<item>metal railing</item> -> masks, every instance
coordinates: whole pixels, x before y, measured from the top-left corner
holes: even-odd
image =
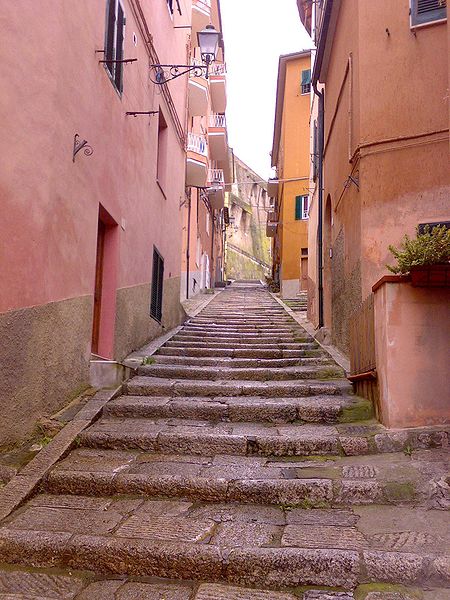
[[[204,156],[207,156],[207,144],[206,139],[204,136],[190,132],[188,134],[187,145],[186,147],[188,151],[195,152]]]
[[[211,114],[209,117],[209,127],[214,128],[225,128],[226,126],[226,119],[224,114],[220,114],[216,113],[215,114]]]
[[[209,68],[210,75],[215,76],[221,76],[226,74],[226,64],[224,63],[213,63]]]
[[[218,186],[223,186],[224,184],[224,173],[222,169],[209,169],[208,176],[208,184],[210,184]]]
[[[193,1],[192,5],[195,6],[199,7],[199,8],[204,10],[208,13],[211,9],[211,0],[193,0]]]

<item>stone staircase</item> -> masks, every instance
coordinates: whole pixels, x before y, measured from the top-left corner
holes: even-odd
[[[292,311],[297,312],[302,312],[307,310],[307,292],[300,292],[296,297],[287,299],[283,299],[284,304],[289,307]]]
[[[448,432],[438,427],[399,431],[386,431],[373,417],[372,404],[353,395],[343,371],[261,286],[249,282],[230,286],[171,338],[127,384],[123,395],[107,403],[100,418],[77,437],[77,446],[45,477],[40,492],[1,523],[0,532],[0,564],[0,600],[63,598],[69,600],[442,600],[449,599],[449,534],[445,509],[449,508],[447,469]]]

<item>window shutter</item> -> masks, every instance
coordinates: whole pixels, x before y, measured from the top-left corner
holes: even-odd
[[[447,17],[447,4],[446,0],[411,0],[411,25],[418,25],[444,19]]]
[[[307,85],[311,83],[311,70],[309,69],[307,70],[303,70],[302,73],[302,82],[301,80],[302,85]]]
[[[115,34],[116,12],[116,0],[109,0],[107,6],[107,26],[105,40],[105,53],[104,53],[106,61],[111,61],[115,59],[115,51],[114,44]],[[114,63],[110,62],[106,62],[105,65],[112,77],[113,76],[114,70]]]
[[[116,61],[123,60],[124,54],[123,52],[124,40],[125,18],[123,9],[119,1],[118,5],[117,20],[116,54],[115,59]],[[117,89],[121,92],[123,91],[123,63],[115,63],[115,76],[114,78]]]
[[[296,196],[295,201],[295,219],[297,220],[301,220],[302,218],[302,196]]]
[[[164,267],[164,263],[163,259],[157,250],[154,247],[153,258],[152,285],[151,290],[151,300],[150,313],[156,320],[161,321],[162,315],[163,285]]]

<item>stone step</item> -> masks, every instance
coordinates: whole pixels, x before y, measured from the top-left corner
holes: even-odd
[[[233,332],[237,333],[241,332],[258,333],[266,331],[271,333],[282,332],[290,332],[294,331],[298,332],[302,331],[304,334],[304,330],[300,327],[296,327],[294,322],[292,325],[256,325],[252,326],[244,325],[237,325],[233,326],[216,324],[212,323],[207,325],[205,324],[199,324],[188,322],[184,326],[183,331],[189,331],[216,332]]]
[[[206,421],[197,421],[177,418],[169,419],[124,418],[104,417],[82,432],[79,437],[79,442],[84,446],[106,449],[140,449],[155,452],[182,454],[187,452],[200,455],[221,454],[275,456],[309,455],[314,454],[322,455],[335,454],[342,451],[338,430],[332,425],[275,424],[267,423],[217,423]]]
[[[306,340],[310,341],[312,338],[303,331],[293,331],[273,332],[265,330],[250,332],[228,331],[221,328],[215,331],[213,330],[195,330],[184,328],[176,336],[196,340],[196,338],[215,339],[249,340],[260,339],[267,339],[267,341],[280,340],[294,341],[296,339]]]
[[[216,356],[212,357],[191,356],[179,355],[181,356],[162,354],[159,353],[152,356],[155,363],[173,365],[178,364],[198,366],[216,366],[221,368],[225,367],[242,368],[275,368],[318,365],[335,364],[330,357],[324,354],[318,357],[296,358],[263,359],[257,358],[236,358],[226,357],[220,358]]]
[[[109,402],[103,409],[103,414],[108,417],[155,418],[178,418],[208,420],[212,421],[288,423],[293,422],[330,423],[368,420],[373,417],[372,403],[364,399],[350,396],[318,396],[302,398],[278,398],[270,399],[250,396],[242,397],[177,397],[121,396]]]
[[[265,587],[328,586],[352,589],[359,583],[375,582],[447,585],[450,579],[445,567],[448,557],[441,552],[450,547],[443,512],[410,509],[403,514],[406,531],[398,531],[398,514],[395,508],[361,507],[358,515],[350,511],[283,510],[279,508],[240,504],[221,506],[170,500],[150,500],[126,498],[39,495],[13,515],[0,530],[0,561],[32,566],[91,570],[94,564],[96,574],[145,577],[160,577]],[[423,527],[430,529],[432,523],[433,533],[423,534]]]
[[[197,341],[188,341],[181,339],[172,338],[164,344],[165,347],[178,347],[195,348],[199,347],[208,348],[229,348],[238,350],[241,349],[256,349],[259,351],[268,349],[293,350],[309,350],[318,348],[318,344],[315,342],[286,342],[280,343],[268,342],[248,343],[235,340],[236,341],[207,341],[203,340]]]
[[[192,501],[256,503],[294,508],[352,507],[364,505],[414,505],[429,509],[447,511],[450,505],[450,498],[445,499],[440,484],[447,476],[447,457],[444,451],[435,450],[432,459],[427,451],[415,451],[415,461],[403,453],[352,457],[329,456],[326,460],[316,457],[267,458],[252,456],[248,457],[224,455],[207,456],[146,453],[142,451],[94,450],[87,448],[77,448],[48,474],[45,483],[45,490],[53,494],[71,494],[91,496],[137,495],[147,497],[161,497],[182,498]]]
[[[246,344],[247,345],[255,345],[263,347],[266,344],[281,344],[304,343],[311,343],[313,338],[303,335],[297,336],[293,334],[283,335],[247,336],[219,334],[210,336],[200,335],[189,335],[180,330],[170,341],[180,341],[184,343],[197,343],[201,340],[201,343],[230,343],[238,345]]]
[[[350,385],[343,380],[331,381],[322,381],[310,380],[306,383],[302,381],[272,381],[268,382],[241,380],[226,381],[220,380],[211,381],[207,380],[202,381],[185,379],[177,380],[169,380],[165,378],[142,376],[137,376],[125,382],[124,387],[127,394],[132,395],[163,396],[260,396],[265,398],[286,397],[291,397],[295,398],[308,396],[327,395],[340,395],[351,390]]]
[[[162,356],[207,357],[229,357],[234,359],[239,358],[271,359],[296,358],[306,358],[328,356],[318,347],[310,349],[291,350],[273,349],[258,349],[252,348],[236,350],[232,347],[224,348],[191,347],[170,345],[167,344],[158,350],[157,356]]]
[[[137,375],[153,377],[175,379],[185,379],[214,381],[221,380],[279,381],[292,380],[324,380],[345,378],[345,371],[336,365],[319,365],[277,368],[252,368],[226,367],[218,366],[214,367],[206,366],[152,364],[139,367]]]

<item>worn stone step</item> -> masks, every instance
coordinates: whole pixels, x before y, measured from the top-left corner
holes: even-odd
[[[105,417],[101,419],[80,434],[79,442],[85,446],[109,449],[139,449],[156,452],[169,452],[179,454],[187,452],[202,455],[216,454],[255,455],[267,456],[271,455],[284,456],[317,454],[321,455],[332,454],[342,451],[338,430],[332,425],[275,424],[267,423],[216,423],[208,421],[197,421],[185,419],[109,418]]]
[[[179,364],[197,366],[216,366],[220,368],[228,367],[239,368],[282,368],[287,367],[335,364],[330,357],[325,354],[317,357],[265,359],[261,358],[244,358],[195,356],[191,356],[179,355],[181,356],[162,354],[159,353],[152,356],[153,362],[158,364],[173,365]]]
[[[221,343],[221,342],[251,345],[263,346],[266,344],[282,344],[299,343],[312,342],[312,338],[304,335],[300,336],[301,335],[296,336],[292,334],[271,336],[272,335],[260,336],[241,336],[237,335],[231,336],[219,334],[210,336],[198,335],[187,335],[181,331],[171,338],[174,341],[181,341],[184,343],[200,342],[205,343]]]
[[[280,340],[293,341],[298,340],[307,341],[307,340],[311,341],[313,339],[304,332],[298,332],[290,331],[274,333],[265,331],[257,332],[234,332],[226,331],[221,329],[216,331],[205,330],[195,331],[184,329],[176,334],[176,338],[182,338],[191,339],[195,341],[199,338],[215,340],[221,339],[253,341],[257,339],[269,341]]]
[[[209,324],[198,324],[196,323],[188,322],[184,326],[183,330],[186,331],[221,332],[231,332],[238,333],[242,332],[255,333],[259,333],[267,331],[268,333],[300,331],[305,332],[302,328],[294,323],[283,325],[274,325],[256,324],[252,326],[248,325],[237,325],[233,326],[229,325],[222,325],[213,323]]]
[[[109,402],[103,409],[103,414],[107,416],[123,417],[168,418],[172,417],[218,421],[230,421],[287,423],[302,421],[314,423],[330,423],[368,420],[373,417],[373,408],[371,402],[361,398],[348,396],[320,396],[300,398],[277,398],[271,399],[250,396],[242,397],[177,397],[121,396]]]
[[[253,343],[224,340],[222,341],[207,341],[203,340],[197,341],[188,341],[181,339],[172,338],[165,343],[165,347],[178,347],[195,348],[199,347],[208,348],[229,348],[237,350],[242,349],[257,349],[259,352],[267,349],[296,350],[310,350],[319,348],[317,342],[284,342],[280,343],[270,342],[263,342]]]
[[[179,379],[206,380],[210,381],[225,380],[277,381],[294,380],[324,380],[345,378],[345,371],[336,365],[320,365],[274,368],[246,368],[217,366],[213,367],[207,366],[151,364],[138,367],[138,375],[163,378]]]
[[[435,450],[432,459],[427,451],[416,451],[414,461],[403,453],[352,457],[330,456],[325,459],[314,457],[285,458],[223,455],[208,456],[147,453],[140,451],[94,450],[87,448],[77,448],[51,471],[45,480],[45,490],[53,494],[72,494],[92,496],[106,495],[110,496],[135,494],[146,497],[175,497],[195,501],[256,503],[294,508],[352,507],[364,505],[376,505],[421,506],[426,509],[447,511],[450,505],[450,498],[445,498],[440,485],[447,475],[447,457],[443,451]]]
[[[289,587],[306,585],[329,586],[354,589],[358,583],[380,581],[389,583],[446,585],[450,582],[446,565],[448,558],[442,551],[450,546],[444,513],[410,508],[400,518],[407,531],[398,531],[399,512],[394,508],[362,507],[357,511],[297,510],[285,511],[280,508],[249,505],[194,504],[181,501],[125,498],[39,495],[13,515],[0,529],[0,561],[38,567],[57,567],[91,571],[94,564],[96,574],[145,577],[160,577],[255,586]]]
[[[125,382],[124,387],[128,395],[175,396],[259,396],[267,398],[284,397],[298,397],[324,395],[338,395],[351,390],[350,385],[343,380],[329,381],[321,381],[311,380],[307,382],[294,380],[288,381],[272,381],[268,382],[241,380],[226,381],[222,380],[211,381],[207,380],[202,381],[185,379],[175,380],[145,376],[137,376]]]
[[[268,350],[252,348],[236,350],[232,347],[224,348],[191,347],[170,345],[167,344],[158,350],[157,355],[193,357],[219,357],[242,358],[268,359],[297,358],[306,358],[326,356],[324,352],[318,347],[307,349],[294,350],[268,349]]]

